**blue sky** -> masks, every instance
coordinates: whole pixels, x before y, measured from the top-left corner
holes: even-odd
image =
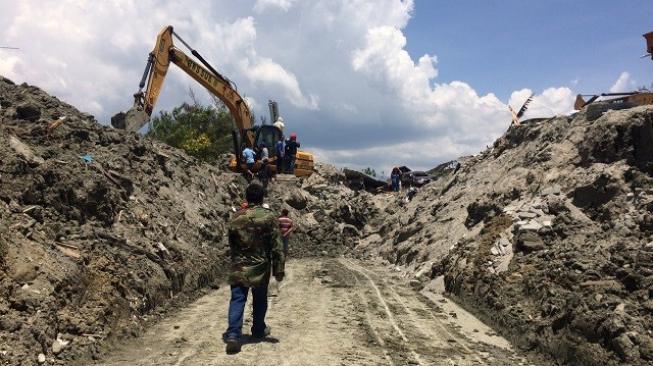
[[[0,43],[22,48],[18,51],[0,49],[0,74],[17,81],[33,84],[107,123],[111,115],[130,106],[146,60],[159,30],[168,23],[222,73],[236,82],[256,115],[267,115],[267,99],[276,99],[289,132],[297,132],[304,148],[314,153],[320,160],[355,168],[371,167],[387,172],[395,165],[407,165],[416,169],[429,169],[444,161],[483,150],[506,131],[511,122],[507,104],[517,107],[532,93],[536,94],[525,117],[547,117],[571,112],[575,93],[601,93],[611,89],[626,90],[653,82],[653,61],[639,58],[646,48],[642,34],[653,30],[653,1],[523,0],[432,1],[420,0],[115,0],[111,1],[57,0],[0,1]],[[168,110],[187,100],[189,86],[208,103],[208,93],[175,67],[171,68],[155,111]]]
[[[653,30],[653,0],[612,1],[600,0],[557,0],[535,1],[513,0],[478,0],[438,1],[416,0],[413,16],[405,29],[408,52],[415,57],[427,53],[438,54],[439,82],[446,82],[462,79],[474,86],[479,93],[495,92],[500,99],[506,101],[512,91],[522,88],[530,88],[536,91],[552,86],[569,85],[584,93],[593,93],[607,91],[622,71],[628,71],[640,85],[653,83],[653,62],[638,57],[644,54],[645,42],[642,34]],[[578,86],[572,85],[574,80],[578,80]]]

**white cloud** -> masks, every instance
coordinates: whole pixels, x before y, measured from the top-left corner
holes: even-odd
[[[532,102],[529,104],[528,109],[522,119],[548,117],[556,115],[567,114],[573,111],[573,107],[575,96],[571,89],[564,87],[555,88],[551,87],[543,90],[541,94],[534,95]],[[533,91],[529,89],[522,89],[511,94],[508,104],[517,112],[529,96],[533,94]]]
[[[94,2],[78,0],[51,2],[25,0],[18,2],[0,2],[0,40],[21,49],[19,53],[0,52],[0,73],[18,81],[37,85],[106,122],[112,114],[129,107],[148,54],[160,29],[168,23],[223,74],[236,83],[241,94],[249,99],[256,115],[267,116],[267,99],[277,100],[289,132],[298,132],[303,146],[338,164],[384,167],[402,163],[425,168],[458,155],[477,152],[502,134],[511,122],[507,106],[492,93],[480,94],[460,75],[459,81],[438,82],[438,58],[432,52],[413,59],[406,49],[407,41],[404,31],[414,11],[413,0],[258,0],[254,2],[217,1],[213,0],[177,1],[155,0]],[[571,91],[566,88],[549,88],[536,97],[528,116],[562,114],[572,107]],[[173,66],[162,92],[157,108],[168,109],[187,99],[188,86],[201,90],[191,79]],[[514,92],[509,101],[515,107],[530,91]]]
[[[284,11],[288,11],[292,5],[295,0],[257,0],[254,6],[254,10],[258,13],[260,13],[266,10],[272,8],[276,8],[280,9]]]
[[[629,72],[624,71],[620,75],[616,82],[613,84],[609,90],[612,93],[626,92],[633,91],[636,87],[636,83],[634,79],[633,81]]]

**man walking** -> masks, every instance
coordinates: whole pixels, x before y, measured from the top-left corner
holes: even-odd
[[[278,220],[279,222],[279,228],[281,233],[283,244],[284,255],[287,256],[288,252],[289,242],[290,233],[294,230],[293,224],[293,220],[288,216],[290,212],[286,209],[283,209],[281,215]]]
[[[232,354],[240,351],[244,310],[250,288],[253,296],[253,323],[251,329],[251,334],[254,339],[262,339],[270,334],[270,327],[266,326],[265,321],[267,306],[268,285],[271,271],[278,283],[284,279],[285,258],[276,218],[272,211],[262,207],[265,190],[259,183],[251,183],[246,190],[246,197],[248,204],[248,208],[240,211],[235,214],[228,227],[229,242],[231,254],[231,269],[229,277],[229,283],[231,287],[231,297],[228,316],[228,328],[224,335],[227,353]]]

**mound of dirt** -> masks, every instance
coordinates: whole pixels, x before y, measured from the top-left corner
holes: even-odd
[[[447,290],[464,305],[504,331],[505,335],[526,349],[539,349],[564,362],[581,365],[609,365],[613,364],[646,365],[653,363],[653,154],[653,107],[639,107],[609,112],[594,121],[587,120],[585,112],[543,120],[532,120],[511,128],[489,149],[475,156],[459,159],[460,169],[443,169],[438,180],[426,186],[408,203],[396,196],[390,205],[385,197],[374,198],[385,216],[379,225],[366,232],[356,251],[365,255],[378,254],[393,264],[405,265],[423,282],[443,277]]]
[[[151,310],[176,298],[190,295],[219,279],[227,252],[227,244],[223,234],[232,205],[240,199],[242,184],[238,177],[219,171],[167,146],[98,124],[91,116],[80,112],[33,86],[17,85],[3,78],[0,82],[0,103],[1,107],[0,142],[0,340],[3,364],[14,365],[36,364],[40,352],[53,364],[65,364],[83,354],[98,352],[100,340],[138,332]]]
[[[97,355],[108,342],[138,334],[149,319],[155,318],[163,305],[181,302],[198,294],[201,289],[220,284],[229,253],[225,232],[226,224],[242,200],[246,182],[239,176],[200,162],[180,151],[140,136],[101,125],[90,115],[82,113],[35,87],[0,78],[0,362],[4,365],[37,365],[44,357],[48,364],[66,364]],[[364,226],[366,205],[352,206],[351,191],[339,183],[342,174],[333,167],[321,165],[312,177],[303,181],[293,179],[273,184],[269,196],[271,209],[290,208],[298,223],[298,229],[291,244],[291,256],[341,254],[343,245]]]

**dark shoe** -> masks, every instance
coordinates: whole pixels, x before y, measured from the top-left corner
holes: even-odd
[[[263,339],[267,337],[271,334],[271,327],[268,326],[267,325],[262,334],[252,334],[252,338],[257,339]]]
[[[240,352],[241,350],[241,343],[238,339],[234,338],[227,338],[225,342],[226,342],[226,353],[229,354],[235,354]]]

